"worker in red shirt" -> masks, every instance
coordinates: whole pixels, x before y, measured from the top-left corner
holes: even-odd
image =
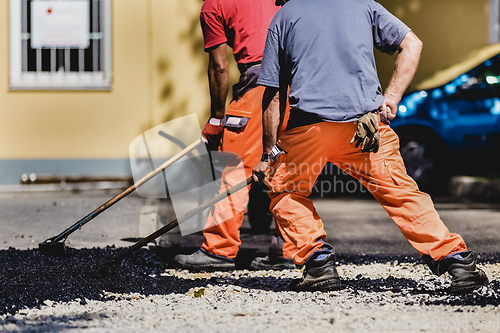
[[[269,24],[279,8],[269,0],[206,0],[202,6],[200,18],[204,39],[205,50],[209,55],[208,74],[211,102],[211,116],[202,131],[202,137],[209,150],[219,150],[236,153],[241,157],[247,177],[251,176],[253,166],[260,160],[262,151],[262,98],[265,87],[257,85],[261,62]],[[211,211],[204,232],[205,240],[200,249],[191,255],[177,255],[174,260],[177,267],[192,270],[230,270],[235,268],[234,261],[241,243],[239,231],[244,215],[244,210],[222,224],[217,224],[214,219],[217,212]],[[251,265],[255,269],[277,269],[296,268],[290,256],[296,251],[294,244],[285,244],[278,231],[273,237],[268,257],[254,259]],[[229,84],[229,72],[227,54],[227,46],[231,47],[241,75],[237,84],[233,86],[233,99],[225,113]]]

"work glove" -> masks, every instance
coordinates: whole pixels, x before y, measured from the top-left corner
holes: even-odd
[[[206,145],[208,150],[214,151],[218,150],[222,143],[223,131],[224,127],[222,124],[220,119],[214,118],[210,118],[208,122],[204,126],[202,133],[202,140]]]
[[[361,144],[361,151],[371,153],[371,152],[375,153],[379,150],[380,137],[378,124],[378,120],[377,115],[371,112],[368,112],[358,119],[357,130],[354,135],[350,142],[350,144],[356,143],[355,144],[356,149]]]

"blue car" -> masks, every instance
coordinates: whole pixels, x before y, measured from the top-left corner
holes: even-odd
[[[433,192],[440,184],[444,184],[449,176],[455,174],[479,175],[498,174],[500,155],[500,44],[493,44],[473,51],[461,61],[448,68],[436,73],[416,86],[416,90],[406,93],[398,106],[398,116],[391,122],[391,126],[400,137],[400,150],[408,172],[417,182],[421,189]]]

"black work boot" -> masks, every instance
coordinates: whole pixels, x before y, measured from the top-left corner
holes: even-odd
[[[211,254],[201,250],[199,250],[194,253],[190,255],[177,255],[174,259],[174,263],[175,267],[192,271],[225,271],[234,270],[235,268],[234,260]]]
[[[296,265],[291,258],[287,258],[283,256],[283,248],[285,241],[280,233],[273,233],[270,247],[268,253],[266,257],[258,257],[254,259],[251,263],[251,268],[255,270],[280,270],[302,268]]]
[[[468,252],[458,253],[447,257],[443,259],[444,269],[452,276],[452,280],[450,288],[450,292],[455,293],[469,293],[482,286],[488,285],[489,281],[484,271],[478,268],[477,268],[474,257],[472,252]]]
[[[299,291],[329,291],[341,289],[341,283],[335,265],[335,253],[330,253],[321,259],[315,259],[319,256],[325,256],[320,254],[315,254],[306,262],[302,278],[292,281],[289,287],[290,290]]]
[[[251,268],[255,270],[275,270],[296,269],[297,267],[292,259],[281,257],[273,256],[269,254],[265,257],[256,257],[251,263]]]

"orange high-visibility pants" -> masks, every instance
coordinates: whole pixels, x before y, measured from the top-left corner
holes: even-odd
[[[291,255],[296,264],[303,264],[312,253],[323,248],[326,235],[321,220],[308,196],[311,192],[316,179],[326,163],[330,161],[357,179],[368,189],[387,212],[409,242],[421,255],[427,254],[437,261],[450,254],[467,250],[466,246],[461,236],[449,232],[439,216],[430,197],[419,190],[413,179],[407,175],[402,158],[399,152],[399,138],[389,126],[379,122],[381,139],[380,147],[378,153],[362,153],[360,149],[349,143],[356,130],[356,122],[344,123],[323,122],[315,124],[299,127],[283,132],[277,143],[287,153],[281,154],[276,162],[271,163],[266,175],[267,181],[271,186],[271,210],[278,224],[280,231],[286,242],[294,244],[298,250]]]
[[[237,101],[232,101],[228,108],[226,114],[236,116],[250,118],[244,128],[236,130],[225,127],[223,136],[222,151],[234,152],[241,156],[245,171],[246,177],[251,176],[253,167],[258,163],[262,155],[262,99],[265,87],[259,86],[245,93],[245,95]],[[216,219],[218,212],[214,211],[210,212],[204,232],[205,240],[201,247],[213,254],[229,258],[235,258],[238,252],[241,243],[240,236],[240,228],[242,224],[245,210],[241,210],[238,214],[222,223],[217,224]],[[285,244],[283,246],[283,251],[289,253],[295,252],[288,248],[294,248],[293,244]]]

